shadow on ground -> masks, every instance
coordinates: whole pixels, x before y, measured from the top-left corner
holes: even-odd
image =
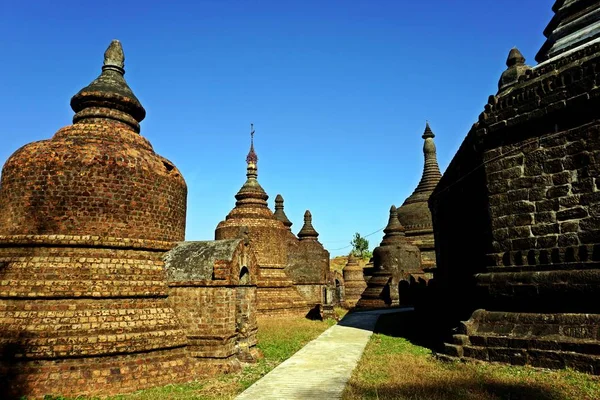
[[[373,332],[393,337],[401,337],[406,339],[413,344],[428,348],[433,351],[439,351],[443,345],[443,337],[436,328],[429,318],[424,315],[413,310],[409,310],[404,312],[389,314],[384,314],[379,317]]]

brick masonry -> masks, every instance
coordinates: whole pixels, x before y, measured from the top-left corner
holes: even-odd
[[[600,226],[598,222],[599,187],[597,179],[600,162],[600,125],[598,121],[600,63],[600,45],[596,42],[582,46],[534,68],[524,66],[524,57],[514,48],[509,55],[508,68],[501,80],[499,93],[491,98],[434,192],[430,201],[434,217],[437,251],[439,296],[461,298],[461,317],[470,316],[452,342],[445,345],[445,352],[453,356],[553,368],[570,367],[599,375],[598,296],[600,285]],[[577,8],[577,1],[563,6]],[[559,16],[567,15],[569,11],[562,10]]]
[[[258,276],[258,266],[255,256],[248,243],[240,239],[200,242],[184,242],[165,255],[167,276],[169,284],[169,302],[185,328],[188,341],[188,350],[207,373],[228,372],[240,369],[240,361],[249,362],[254,361],[260,356],[256,347],[256,283]]]

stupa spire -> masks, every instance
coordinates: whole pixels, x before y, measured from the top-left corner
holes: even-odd
[[[257,167],[258,157],[255,151],[254,146],[254,137],[255,131],[252,122],[251,124],[251,130],[250,134],[251,136],[251,143],[249,151],[246,157],[247,167],[247,175],[249,178],[251,174],[255,178],[257,178]]]
[[[422,138],[424,139],[423,151],[424,155],[424,166],[421,179],[413,194],[405,202],[409,202],[417,196],[425,193],[428,197],[435,187],[441,178],[441,174],[438,166],[436,148],[434,141],[435,135],[431,129],[427,120],[426,125]]]
[[[291,227],[293,224],[288,218],[284,211],[284,200],[280,193],[278,194],[275,199],[275,210],[274,214],[276,218],[284,224],[288,230],[291,230]]]
[[[297,236],[302,240],[316,240],[319,235],[317,231],[314,228],[312,224],[312,215],[309,210],[306,210],[304,217],[304,224]]]
[[[124,79],[125,70],[124,65],[125,58],[121,43],[117,40],[113,40],[104,54],[104,59],[101,75],[89,85],[78,92],[71,100],[71,107],[76,113],[73,119],[73,123],[93,123],[99,120],[109,120],[113,122],[122,124],[138,133],[140,129],[139,123],[145,118],[146,112]]]
[[[381,243],[383,245],[396,241],[400,237],[405,236],[404,229],[400,222],[398,218],[397,208],[393,204],[390,208],[389,220],[387,225],[384,229],[384,237]]]
[[[509,88],[518,82],[520,77],[526,74],[531,67],[525,64],[525,58],[519,50],[514,46],[509,52],[506,63],[507,69],[502,74],[498,84],[499,92],[501,92]]]
[[[252,123],[251,126],[251,143],[249,152],[246,157],[247,167],[247,180],[235,196],[236,200],[236,207],[247,205],[255,205],[267,207],[267,202],[268,196],[257,180],[257,164],[258,158],[255,151],[253,142],[255,131]]]

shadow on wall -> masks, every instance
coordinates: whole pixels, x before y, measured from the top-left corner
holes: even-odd
[[[9,330],[6,326],[0,332],[0,338],[2,338],[4,343],[0,347],[0,397],[5,398],[18,398],[28,393],[28,384],[23,378],[18,359],[25,354],[25,349],[21,342],[24,338],[20,337],[19,332]],[[0,279],[4,278],[6,273],[7,263],[0,262]]]
[[[533,385],[529,383],[522,383],[516,384],[497,382],[490,382],[471,380],[452,380],[452,382],[429,382],[424,380],[418,384],[383,384],[375,386],[362,387],[353,383],[349,383],[346,389],[347,393],[360,393],[361,398],[396,399],[435,400],[446,400],[450,399],[473,400],[489,399],[500,400],[554,400],[564,398],[550,388],[539,385]],[[349,399],[359,398],[350,395]]]
[[[399,301],[401,306],[414,306],[423,302],[423,299],[426,294],[427,285],[427,281],[421,278],[416,279],[412,275],[408,279],[404,279],[400,281],[398,286],[399,297]]]
[[[27,394],[28,392],[27,382],[24,381],[19,373],[20,368],[18,364],[17,357],[21,356],[24,352],[24,347],[17,343],[7,343],[0,348],[0,393],[4,396],[8,396],[2,398],[19,398]],[[9,333],[4,331],[2,333],[3,336]]]

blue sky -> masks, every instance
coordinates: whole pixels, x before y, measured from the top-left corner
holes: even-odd
[[[215,227],[234,206],[234,195],[245,180],[245,158],[249,145],[249,124],[254,123],[260,182],[269,195],[271,208],[276,194],[282,193],[294,233],[301,229],[303,212],[310,208],[321,242],[335,255],[346,254],[354,231],[366,235],[385,226],[391,204],[400,205],[418,183],[422,169],[422,133],[427,119],[435,133],[439,164],[443,172],[496,86],[510,49],[517,45],[531,66],[544,39],[542,32],[552,16],[550,0],[442,0],[404,1],[400,0],[204,1],[38,1],[0,3],[0,108],[3,122],[0,131],[0,164],[27,142],[49,138],[61,127],[70,124],[73,113],[69,106],[70,97],[99,75],[105,49],[113,38],[121,40],[126,55],[126,80],[148,112],[140,133],[149,139],[157,152],[177,164],[188,184],[187,240],[213,240]],[[379,243],[383,234],[379,232],[369,237],[371,249]]]

